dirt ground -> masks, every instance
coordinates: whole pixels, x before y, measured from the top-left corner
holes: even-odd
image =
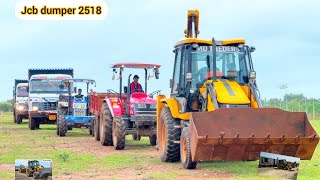
[[[266,168],[259,168],[258,172],[260,175],[264,175],[274,177],[278,179],[289,180],[296,180],[298,175],[298,170],[291,170],[293,171],[278,169],[272,167],[268,167]]]

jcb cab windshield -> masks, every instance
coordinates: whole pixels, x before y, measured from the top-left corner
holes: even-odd
[[[217,47],[216,66],[216,74],[217,78],[226,78],[228,71],[233,71],[237,73],[235,79],[239,83],[246,83],[248,76],[248,71],[245,55],[243,52],[237,51],[219,51],[219,46]],[[191,51],[192,57],[192,66],[191,70],[194,77],[193,79],[198,83],[204,82],[207,79],[212,78],[213,74],[213,51]],[[193,82],[193,87],[195,84]]]

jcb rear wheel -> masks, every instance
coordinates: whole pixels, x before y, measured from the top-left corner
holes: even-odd
[[[156,145],[156,141],[157,141],[156,135],[151,135],[153,136],[149,136],[149,140],[151,145],[154,146]]]
[[[58,134],[60,137],[65,136],[68,128],[66,119],[65,118],[66,110],[61,108],[59,108],[58,111],[58,115],[57,122],[58,120],[57,125],[58,123],[57,128]]]
[[[170,109],[166,107],[162,109],[160,116],[159,124],[157,132],[157,137],[159,150],[162,162],[176,162],[180,161],[180,146],[177,142],[181,141],[180,140],[181,132],[181,128],[176,128],[173,126],[179,126],[180,124],[179,120],[174,119],[171,114]]]
[[[195,169],[197,165],[197,162],[192,161],[191,153],[190,138],[190,128],[188,127],[184,127],[181,134],[180,149],[180,156],[182,164],[185,169]]]
[[[99,141],[100,140],[99,127],[100,121],[100,117],[99,116],[95,116],[94,123],[94,136],[96,141]]]
[[[112,116],[108,106],[107,103],[104,103],[101,110],[102,114],[100,117],[101,117],[100,122],[100,132],[99,130],[100,136],[100,141],[103,146],[111,146],[113,145],[112,130],[113,117]]]
[[[125,141],[126,129],[126,125],[125,120],[124,120],[120,117],[116,116],[115,118],[114,116],[113,127],[113,134],[112,132],[113,138],[113,143],[116,150],[123,150],[125,146]]]

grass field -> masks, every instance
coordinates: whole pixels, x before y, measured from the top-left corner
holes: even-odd
[[[111,147],[102,146],[89,135],[87,130],[83,129],[74,129],[68,133],[66,137],[57,137],[55,134],[55,125],[41,125],[41,130],[32,131],[28,130],[27,120],[24,120],[23,124],[17,125],[12,122],[12,115],[3,113],[0,117],[0,180],[14,179],[14,163],[15,159],[33,159],[53,159],[53,179],[275,179],[275,177],[269,176],[259,176],[257,172],[257,167],[258,161],[227,163],[223,162],[205,163],[201,163],[196,170],[186,170],[182,168],[180,163],[162,163],[159,158],[157,150],[149,144],[149,140],[145,138],[140,141],[134,141],[128,135],[126,150],[122,151],[116,151]],[[302,161],[300,166],[298,179],[316,179],[320,177],[320,147],[319,144],[311,161]],[[310,121],[319,133],[320,131],[320,120]]]

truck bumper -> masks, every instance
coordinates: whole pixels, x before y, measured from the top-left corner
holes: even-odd
[[[47,124],[55,123],[57,119],[57,111],[31,111],[29,114],[30,118],[34,118],[41,119],[41,122],[44,123],[49,123]]]

